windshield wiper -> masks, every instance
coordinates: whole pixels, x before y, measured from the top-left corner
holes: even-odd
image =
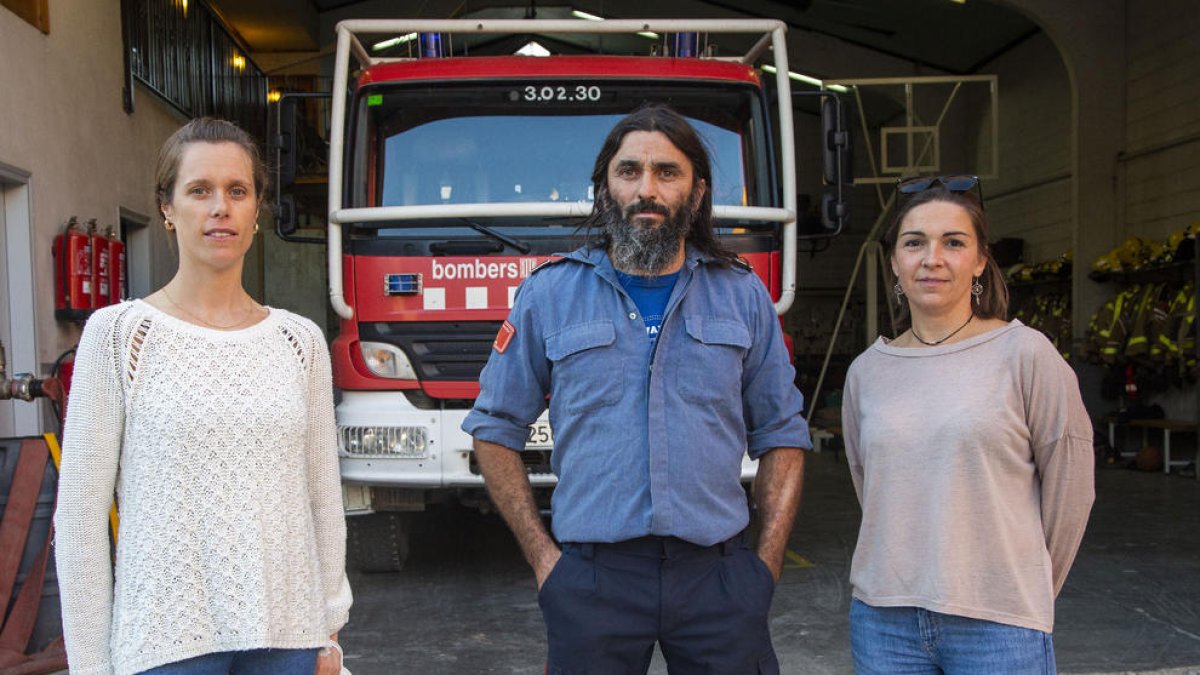
[[[466,219],[461,219],[471,228],[511,247],[523,254],[529,254],[532,250],[529,245],[521,241],[508,236],[482,224]]]

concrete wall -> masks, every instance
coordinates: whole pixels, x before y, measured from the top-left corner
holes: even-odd
[[[123,69],[120,0],[90,0],[86,2],[50,2],[50,33],[45,35],[6,9],[0,8],[0,152],[0,163],[28,175],[29,223],[5,220],[6,231],[29,227],[33,275],[33,316],[19,319],[34,322],[37,363],[9,364],[16,369],[45,372],[46,365],[78,341],[80,326],[54,320],[51,244],[69,217],[96,218],[101,226],[116,225],[122,214],[148,222],[143,259],[130,258],[128,265],[149,271],[150,288],[157,288],[173,275],[177,262],[167,245],[154,201],[153,174],[159,146],[185,119],[142,88],[135,89],[136,113],[126,115],[122,106]],[[248,262],[247,283],[261,295],[261,254],[253,249]]]
[[[993,238],[1018,237],[1025,240],[1025,261],[1036,262],[1055,258],[1071,247],[1070,186],[1070,84],[1061,56],[1047,35],[1040,33],[983,67],[984,72],[998,75],[1000,98],[1000,176],[986,183],[985,194]]]
[[[1128,11],[1126,57],[1126,124],[1125,143],[1119,166],[1121,213],[1121,238],[1137,236],[1161,239],[1171,232],[1200,221],[1200,85],[1200,13],[1190,0],[1165,0],[1153,3],[1131,3]]]
[[[159,143],[179,125],[179,118],[145,96],[139,98],[139,113],[130,117],[122,111],[122,51],[119,0],[105,0],[86,3],[51,3],[51,32],[45,35],[9,11],[0,9],[0,91],[7,92],[0,100],[0,161],[30,173],[30,187],[39,361],[50,361],[77,340],[79,327],[53,320],[51,241],[71,215],[97,219],[101,226],[116,224],[121,207],[150,218],[156,214],[153,198],[153,171]],[[139,263],[150,264],[161,278],[165,267],[173,267],[160,240],[152,260]]]

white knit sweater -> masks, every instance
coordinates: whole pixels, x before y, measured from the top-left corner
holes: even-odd
[[[320,648],[347,620],[352,597],[344,572],[345,530],[339,483],[329,357],[321,334],[313,322],[276,308],[261,323],[238,331],[210,330],[172,317],[139,300],[101,309],[88,321],[79,344],[64,436],[56,525],[56,554],[66,643],[71,673],[125,675],[211,652],[267,648]],[[107,515],[116,488],[120,519],[114,584]]]

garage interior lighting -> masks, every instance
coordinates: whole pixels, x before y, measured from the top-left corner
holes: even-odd
[[[572,9],[571,14],[577,18],[592,21],[603,21],[605,18],[580,10]]]
[[[822,80],[792,71],[788,71],[788,77],[793,80],[809,84],[841,93],[846,93],[849,91],[847,87],[835,84],[826,85]],[[762,67],[763,72],[774,74],[778,72],[774,66],[765,63]]]
[[[542,57],[550,56],[551,52],[541,44],[535,41],[530,41],[515,52],[515,54],[527,56]]]
[[[591,21],[605,21],[604,17],[596,15],[581,10],[573,9],[571,11],[571,15],[579,19]],[[650,31],[641,31],[636,34],[647,38],[656,40],[660,37],[657,33]]]
[[[418,38],[418,34],[415,32],[407,34],[376,43],[372,46],[372,50],[379,51],[410,42]]]

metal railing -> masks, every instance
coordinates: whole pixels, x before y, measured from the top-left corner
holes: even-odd
[[[267,77],[249,58],[247,49],[236,40],[218,16],[203,2],[182,2],[178,0],[121,0],[126,76],[125,106],[127,112],[133,112],[133,86],[135,80],[189,118],[210,115],[234,121],[258,139],[264,139],[266,130]]]

